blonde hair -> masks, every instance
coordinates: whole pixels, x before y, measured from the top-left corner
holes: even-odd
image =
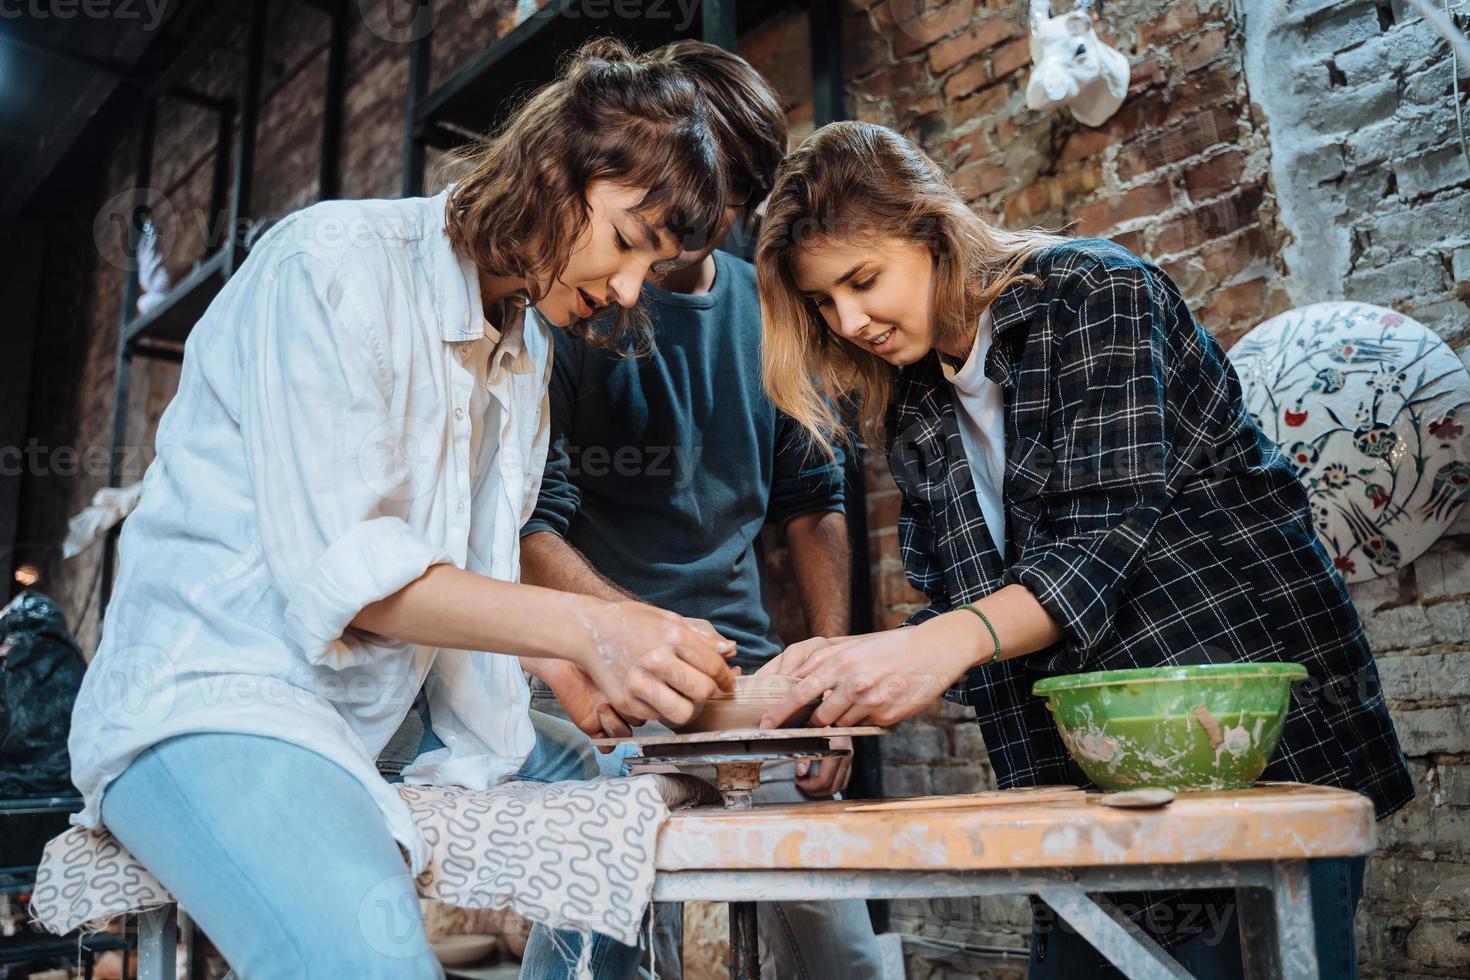
[[[1010,285],[1027,277],[1019,269],[1034,254],[1066,239],[1041,231],[1012,232],[992,226],[972,212],[937,165],[905,138],[886,128],[868,123],[838,122],[820,128],[782,163],[767,209],[755,256],[763,319],[763,382],[773,403],[807,430],[814,444],[832,456],[832,443],[844,430],[837,407],[849,403],[856,411],[860,435],[871,445],[880,445],[896,368],[832,333],[815,307],[795,286],[792,260],[797,248],[833,242],[853,243],[895,238],[924,246],[934,258],[933,298],[935,347],[959,347],[969,342],[981,313]]]

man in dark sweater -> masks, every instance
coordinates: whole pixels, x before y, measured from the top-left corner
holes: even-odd
[[[842,467],[809,450],[796,425],[773,407],[762,389],[760,310],[753,267],[710,246],[643,291],[655,343],[652,352],[639,358],[597,348],[557,331],[551,385],[552,445],[535,513],[521,531],[523,582],[614,598],[633,597],[707,623],[740,646],[734,662],[750,673],[783,648],[763,596],[758,534],[768,522],[784,527],[796,589],[810,635],[839,636],[848,632],[849,553],[844,516]],[[700,80],[714,108],[731,179],[729,219],[749,221],[768,192],[786,145],[786,121],[773,91],[746,61],[709,44],[682,41],[663,50]],[[863,902],[760,904],[763,976],[784,978],[859,978],[879,975],[879,952]],[[585,676],[559,661],[524,662],[534,671],[533,708],[564,714],[588,734],[624,734],[628,729]],[[844,789],[851,765],[768,766],[756,802],[787,802],[834,795]],[[660,915],[659,976],[677,975],[677,918]],[[604,771],[617,772],[622,756],[603,757]]]

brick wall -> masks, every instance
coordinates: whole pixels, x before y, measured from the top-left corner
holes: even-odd
[[[1280,81],[1250,86],[1270,139],[1270,166],[1283,232],[1284,285],[1293,305],[1333,298],[1356,299],[1393,307],[1426,322],[1470,362],[1470,177],[1456,134],[1448,43],[1401,1],[1293,3],[1283,15],[1277,3],[1245,2],[1247,75]],[[1356,922],[1366,975],[1470,975],[1470,799],[1465,790],[1470,747],[1470,515],[1464,515],[1431,550],[1399,573],[1352,587],[1420,794],[1414,803],[1380,826],[1380,851],[1370,863],[1364,907]],[[1470,73],[1461,65],[1461,98],[1470,90]],[[1470,5],[1458,4],[1463,29]]]
[[[1026,110],[1026,4],[1019,0],[847,0],[844,29],[849,115],[901,128],[949,168],[977,210],[1008,227],[1035,225],[1112,238],[1159,263],[1177,279],[1201,321],[1228,345],[1265,316],[1307,302],[1346,295],[1417,315],[1466,353],[1470,267],[1470,182],[1454,152],[1447,49],[1400,2],[1112,0],[1100,29],[1133,63],[1130,95],[1119,113],[1100,129],[1082,128],[1065,113]],[[1354,587],[1422,794],[1413,806],[1384,825],[1358,926],[1369,976],[1454,976],[1470,970],[1470,873],[1464,866],[1470,798],[1470,574],[1470,521],[1463,517],[1432,550],[1399,575]],[[70,166],[34,209],[48,219],[45,297],[30,415],[40,445],[107,446],[121,274],[100,256],[87,231],[102,202],[131,184],[136,147],[125,119],[103,154]],[[303,4],[274,4],[258,159],[255,216],[277,215],[315,199],[326,18]],[[344,197],[393,196],[399,193],[407,45],[386,41],[352,18],[342,180]],[[917,937],[909,944],[911,976],[1023,976],[1028,919],[1024,902],[997,898],[969,903],[897,903],[894,927]],[[22,558],[40,565],[44,586],[64,604],[86,650],[95,649],[97,550],[65,564],[58,557],[66,517],[81,508],[106,477],[55,467],[24,485]],[[883,742],[886,790],[895,795],[962,792],[994,784],[974,721],[954,707],[936,706]],[[156,185],[186,218],[168,265],[177,280],[201,254],[214,217],[207,214],[213,122],[196,110],[172,106],[160,117]],[[898,500],[881,458],[866,459],[875,621],[895,625],[921,600],[903,581],[894,532]],[[812,127],[804,17],[786,13],[742,40],[742,48],[780,89],[797,140]],[[500,5],[441,3],[433,70],[435,83],[508,26]],[[135,364],[128,444],[145,448],[176,384],[177,368],[159,361]],[[244,35],[237,31],[189,83],[224,95],[239,64]],[[784,629],[799,630],[799,611],[789,590],[777,594]],[[781,542],[772,537],[768,554],[777,583],[784,581]],[[137,478],[147,454],[131,458]]]
[[[1227,347],[1261,319],[1290,307],[1335,297],[1384,304],[1421,318],[1470,360],[1470,179],[1454,141],[1448,45],[1400,3],[1129,1],[1109,2],[1099,33],[1127,55],[1133,67],[1129,95],[1119,113],[1097,130],[1081,126],[1064,113],[1028,111],[1023,104],[1028,62],[1025,4],[964,0],[946,3],[853,0],[846,23],[849,113],[903,130],[952,171],[956,184],[982,215],[1008,227],[1036,226],[1110,238],[1159,263],[1178,282],[1196,315]],[[1470,966],[1470,876],[1466,869],[1470,701],[1463,677],[1470,662],[1470,520],[1464,515],[1439,543],[1400,575],[1353,587],[1422,797],[1381,827],[1382,847],[1371,865],[1359,932],[1366,976],[1463,975]],[[911,977],[1022,976],[1030,920],[1023,900],[961,902],[895,904],[894,928],[918,935],[907,944]],[[994,785],[972,717],[948,705],[933,707],[883,742],[885,788],[893,794],[961,792]],[[894,526],[899,500],[882,460],[870,455],[866,465],[877,625],[895,625],[924,600],[904,582]]]

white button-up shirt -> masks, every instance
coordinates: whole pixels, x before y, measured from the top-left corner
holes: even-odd
[[[506,325],[503,336],[485,321],[475,269],[452,250],[444,233],[445,193],[428,200],[326,202],[295,213],[264,235],[189,336],[178,391],[162,417],[139,505],[121,530],[119,571],[99,647],[76,701],[69,744],[74,780],[86,803],[72,823],[98,827],[102,793],[140,751],[168,737],[191,732],[238,732],[277,737],[316,751],[354,774],[377,801],[417,875],[429,854],[397,792],[379,776],[374,762],[426,683],[433,728],[446,747],[421,756],[405,772],[405,780],[486,788],[514,775],[534,745],[526,683],[514,657],[422,647],[349,627],[361,608],[398,591],[440,561],[510,582],[519,577],[519,528],[533,510],[547,449],[551,339],[534,316]]]

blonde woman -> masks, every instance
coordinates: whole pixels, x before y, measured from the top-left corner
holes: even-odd
[[[1313,530],[1305,494],[1283,455],[1249,420],[1237,380],[1216,340],[1193,319],[1176,286],[1162,271],[1110,242],[1004,231],[973,215],[936,165],[903,138],[879,126],[842,122],[821,128],[784,162],[770,199],[756,257],[764,320],[764,380],[774,403],[824,443],[844,434],[830,404],[851,404],[869,444],[884,446],[901,493],[900,548],[908,579],[931,600],[896,630],[795,644],[767,668],[804,678],[789,700],[764,720],[778,725],[800,702],[825,695],[814,724],[893,724],[945,695],[973,705],[1000,786],[1087,782],[1070,760],[1032,683],[1046,674],[1205,662],[1294,660],[1306,665],[1322,691],[1293,701],[1280,748],[1264,777],[1353,788],[1371,797],[1381,818],[1412,799],[1413,790],[1359,619]],[[1123,904],[1202,977],[1240,974],[1233,928],[1192,935],[1176,902],[1152,895]],[[1325,975],[1353,976],[1352,914],[1363,871],[1359,862],[1326,862],[1314,872],[1314,899],[1321,896],[1319,949]],[[1032,978],[1105,967],[1075,934],[1038,927],[1033,943]],[[1231,895],[1214,896],[1217,912],[1233,912]]]
[[[324,202],[288,217],[263,237],[190,334],[177,393],[161,421],[140,504],[121,532],[121,569],[100,643],[77,700],[69,741],[74,780],[86,803],[73,822],[106,827],[174,894],[242,977],[442,978],[443,972],[427,943],[412,880],[428,862],[428,845],[397,792],[373,763],[423,690],[440,746],[413,759],[407,781],[489,788],[544,761],[521,667],[568,660],[592,679],[611,718],[689,717],[693,700],[734,685],[724,658],[735,646],[677,615],[634,601],[613,601],[519,584],[519,528],[534,506],[547,448],[551,325],[588,339],[602,309],[635,307],[645,279],[721,225],[726,182],[717,140],[697,87],[680,68],[606,42],[583,48],[474,155],[467,176],[434,199]],[[629,976],[637,956],[605,944],[591,958],[597,976]],[[536,975],[570,973],[553,961]]]

